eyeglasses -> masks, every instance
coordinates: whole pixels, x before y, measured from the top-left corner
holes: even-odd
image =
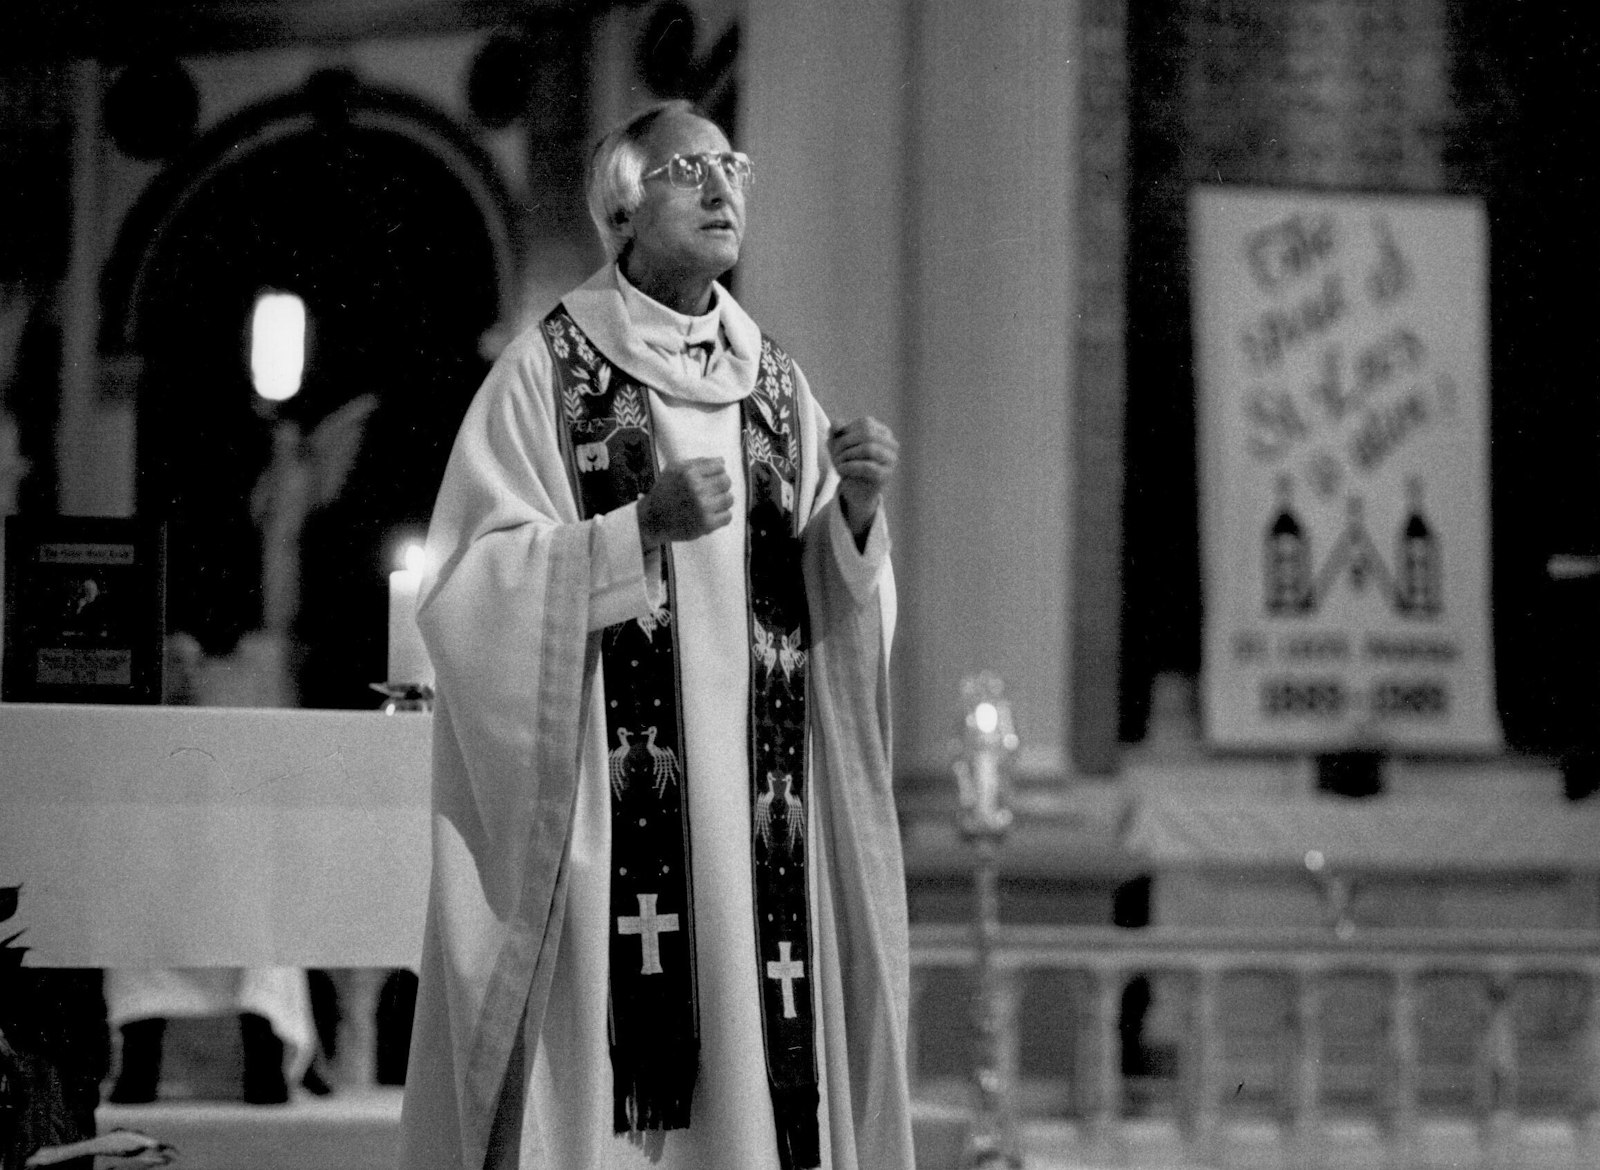
[[[713,165],[718,168],[729,187],[736,191],[746,191],[753,184],[753,167],[750,158],[741,152],[705,152],[696,154],[675,154],[666,163],[641,174],[641,183],[664,174],[673,187],[691,190],[703,188],[710,178]]]

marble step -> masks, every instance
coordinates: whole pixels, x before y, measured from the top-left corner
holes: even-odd
[[[120,1128],[135,1129],[172,1145],[179,1152],[173,1170],[393,1170],[397,1156],[401,1089],[385,1087],[368,1089],[346,1089],[325,1098],[299,1093],[286,1105],[261,1106],[235,1101],[194,1099],[162,1099],[146,1105],[103,1104],[96,1112],[99,1132]]]
[[[345,1090],[324,1099],[301,1093],[284,1106],[250,1106],[238,1102],[176,1099],[138,1106],[103,1105],[96,1115],[101,1132],[120,1127],[139,1130],[175,1146],[179,1154],[173,1170],[392,1170],[397,1149],[401,1090],[387,1088]],[[1276,1125],[1226,1125],[1215,1161],[1185,1159],[1182,1138],[1170,1121],[1126,1121],[1114,1150],[1098,1145],[1078,1123],[1030,1118],[1021,1125],[1019,1139],[1025,1170],[1204,1170],[1220,1167],[1278,1170],[1306,1165],[1304,1152],[1295,1148]],[[1553,1120],[1524,1121],[1508,1139],[1502,1163],[1524,1170],[1578,1170],[1600,1164],[1600,1131]],[[919,1100],[913,1108],[919,1170],[957,1170],[967,1125],[964,1111],[947,1105]],[[1378,1128],[1368,1123],[1330,1121],[1322,1129],[1313,1161],[1342,1170],[1380,1170],[1388,1161]],[[1418,1165],[1441,1168],[1480,1165],[1484,1155],[1484,1130],[1468,1121],[1424,1120],[1418,1135]]]

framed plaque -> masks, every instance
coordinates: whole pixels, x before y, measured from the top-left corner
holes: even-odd
[[[13,516],[5,519],[4,661],[0,673],[0,697],[9,702],[157,703],[161,700],[164,644],[165,566],[164,527],[156,522],[132,518]]]

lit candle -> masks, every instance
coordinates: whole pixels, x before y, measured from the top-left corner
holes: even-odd
[[[417,601],[422,577],[423,551],[417,544],[406,545],[403,555],[403,568],[391,572],[389,576],[389,601],[387,682],[394,685],[425,684],[431,687],[434,682],[434,670],[422,640],[416,620]]]
[[[987,823],[999,815],[1001,787],[1000,764],[997,751],[990,747],[984,747],[977,752],[973,762],[977,789],[977,812]]]

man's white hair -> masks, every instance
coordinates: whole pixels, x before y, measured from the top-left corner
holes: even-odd
[[[608,132],[597,144],[591,157],[588,180],[587,203],[589,214],[611,259],[620,258],[630,237],[624,226],[644,197],[641,179],[647,159],[642,143],[658,119],[665,114],[686,114],[705,118],[687,99],[672,99],[647,106]]]

